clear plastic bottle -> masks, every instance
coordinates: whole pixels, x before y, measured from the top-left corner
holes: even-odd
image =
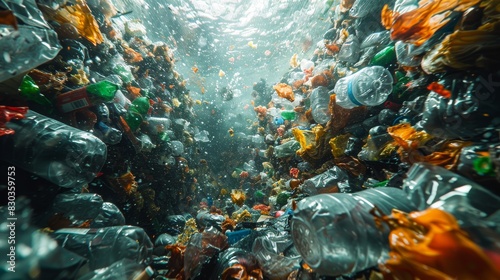
[[[99,139],[90,133],[85,132],[29,110],[24,119],[11,121],[6,125],[16,132],[12,135],[6,135],[0,138],[0,153],[3,159],[43,178],[61,187],[72,188],[81,187],[93,180],[102,167],[106,159],[107,151],[106,145]]]
[[[389,251],[388,240],[389,228],[385,226],[380,229],[375,225],[374,218],[369,212],[375,205],[385,214],[389,214],[393,208],[408,212],[416,209],[407,198],[404,191],[396,188],[379,187],[375,189],[370,189],[351,194],[336,193],[332,194],[322,194],[306,198],[298,203],[292,221],[292,235],[295,246],[302,256],[305,262],[320,275],[335,276],[359,271],[376,265],[378,259]]]
[[[340,50],[338,55],[338,59],[341,61],[352,63],[356,63],[359,59],[360,55],[360,44],[358,39],[356,35],[350,34],[345,43],[342,46]]]
[[[334,91],[336,94],[336,103],[342,107],[348,109],[363,105],[370,106],[376,106],[381,104],[385,101],[392,91],[393,78],[390,72],[382,66],[371,66],[362,69],[359,71],[349,76],[343,78],[338,81],[335,86]]]
[[[300,149],[300,145],[299,141],[291,140],[287,142],[274,148],[274,154],[277,158],[281,158],[290,156],[295,155],[296,151]]]
[[[89,269],[94,269],[103,268],[113,264],[114,262],[125,259],[129,259],[138,263],[147,263],[152,256],[153,244],[143,229],[138,227],[126,225],[127,226],[117,226],[101,228],[97,229],[93,228],[66,228],[58,230],[50,235],[57,240],[60,246],[79,255],[89,259]]]
[[[331,116],[329,109],[330,95],[326,87],[321,86],[316,88],[311,92],[310,99],[311,104],[310,107],[312,111],[312,116],[315,122],[319,124],[326,124],[330,120]]]

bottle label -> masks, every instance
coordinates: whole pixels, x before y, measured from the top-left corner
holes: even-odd
[[[350,79],[347,84],[347,94],[349,98],[350,101],[356,105],[360,106],[362,105],[355,97],[352,90],[352,82]]]
[[[55,233],[60,234],[72,234],[81,235],[85,235],[92,229],[86,228],[64,228],[56,231]]]
[[[82,88],[77,90],[62,94],[57,97],[57,105],[60,111],[64,113],[70,112],[84,108],[89,107],[92,105],[85,89],[86,88]]]

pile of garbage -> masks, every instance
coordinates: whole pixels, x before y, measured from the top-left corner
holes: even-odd
[[[0,69],[0,163],[8,178],[0,183],[2,194],[0,245],[8,254],[0,269],[1,279],[280,279],[500,279],[500,189],[500,111],[499,91],[500,4],[492,0],[447,1],[365,0],[327,1],[326,5],[332,25],[317,44],[313,57],[299,59],[298,53],[290,59],[290,69],[277,84],[270,85],[263,79],[255,82],[251,93],[255,116],[246,127],[230,128],[227,134],[228,147],[221,147],[219,153],[227,162],[226,168],[212,167],[199,150],[202,144],[210,141],[210,132],[197,125],[196,111],[206,104],[192,98],[183,75],[175,71],[175,56],[166,42],[151,42],[142,23],[119,14],[110,0],[90,1],[25,0],[13,2],[0,1],[1,58]],[[231,89],[224,89],[224,102],[235,98]]]

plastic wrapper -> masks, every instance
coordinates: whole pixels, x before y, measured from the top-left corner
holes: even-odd
[[[426,0],[418,2],[418,8],[406,11],[402,13],[390,10],[387,4],[382,8],[382,23],[391,33],[391,39],[395,41],[399,40],[419,46],[426,42],[430,38],[441,28],[448,23],[452,11],[463,12],[468,8],[479,3],[481,0],[467,0],[463,1],[445,0],[439,1]]]
[[[83,229],[69,228],[61,229],[52,233],[52,237],[54,237],[62,247],[88,259],[90,270],[107,267],[117,261],[124,259],[129,259],[139,264],[149,262],[152,255],[153,245],[143,229],[138,227],[130,226],[116,226],[97,229]]]
[[[165,233],[163,233],[156,238],[154,245],[157,246],[164,246],[171,245],[176,243],[176,238],[169,234]]]
[[[102,43],[104,39],[99,28],[98,24],[86,2],[83,0],[76,0],[76,2],[71,4],[62,6],[56,10],[46,6],[44,6],[44,13],[51,19],[57,21],[60,25],[69,24],[75,28],[79,34],[93,44],[94,46]]]
[[[300,262],[301,258],[294,246],[290,235],[276,235],[271,232],[269,232],[264,236],[256,238],[253,244],[252,251],[259,263],[265,277],[274,280],[282,280],[287,279],[288,275],[293,271],[300,268]]]
[[[303,199],[297,205],[292,221],[292,235],[295,246],[308,265],[316,272],[322,275],[334,276],[361,271],[377,264],[378,259],[388,253],[387,243],[389,231],[388,227],[378,228],[370,211],[376,206],[384,213],[388,214],[395,208],[404,211],[410,211],[415,209],[402,190],[394,188],[380,187],[375,189],[370,189],[352,194],[337,193],[333,194],[320,194]]]
[[[0,56],[0,82],[4,81],[16,75],[34,68],[41,64],[53,59],[61,49],[56,33],[47,23],[43,17],[34,0],[9,1],[3,0],[0,3],[0,9],[11,10],[16,18],[12,25],[4,25],[0,30],[0,48],[3,52]],[[17,21],[22,22],[22,24],[17,24]]]
[[[457,164],[462,149],[471,144],[470,142],[457,140],[450,140],[437,142],[431,141],[434,137],[423,131],[418,131],[406,122],[398,125],[390,127],[387,129],[389,133],[395,141],[395,144],[399,146],[397,151],[402,162],[408,163],[425,162],[444,167],[448,169],[453,169]],[[425,153],[421,152],[425,148]],[[425,143],[431,143],[428,145]]]
[[[444,72],[450,69],[466,70],[480,68],[491,70],[496,69],[500,60],[500,55],[495,50],[500,47],[500,22],[487,22],[480,26],[475,30],[458,30],[444,38],[441,42],[435,45],[422,59],[422,69],[428,73],[437,73]],[[497,18],[500,13],[495,5],[499,5],[494,1],[482,1],[481,5],[485,13],[495,13]]]
[[[327,130],[322,125],[317,125],[311,129],[313,130],[302,130],[297,128],[293,128],[292,132],[295,138],[300,144],[300,149],[296,153],[306,161],[312,165],[318,167],[322,164],[328,160],[332,158],[330,151],[329,153],[330,147],[328,143],[330,133],[328,135]]]

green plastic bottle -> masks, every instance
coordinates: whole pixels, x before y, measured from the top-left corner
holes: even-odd
[[[294,120],[296,116],[296,113],[292,110],[283,110],[285,111],[281,111],[281,115],[284,120]]]
[[[149,99],[146,97],[138,97],[131,104],[125,117],[125,120],[129,126],[132,131],[136,131],[142,123],[144,119],[145,116],[149,110],[150,106]]]
[[[34,102],[43,106],[47,111],[52,112],[53,108],[53,105],[51,101],[40,92],[40,88],[39,87],[35,82],[29,75],[25,75],[22,80],[20,87],[19,86],[19,91],[21,95],[22,96],[28,100]]]
[[[369,65],[373,65],[386,66],[390,64],[395,63],[397,60],[394,46],[387,46],[376,54],[375,55],[370,62]]]
[[[91,94],[93,96],[90,98],[94,97],[99,99],[104,102],[107,102],[112,101],[116,93],[119,88],[119,86],[111,82],[105,80],[100,82],[93,84],[88,85],[86,88],[87,93]],[[99,103],[94,103],[97,104]]]

